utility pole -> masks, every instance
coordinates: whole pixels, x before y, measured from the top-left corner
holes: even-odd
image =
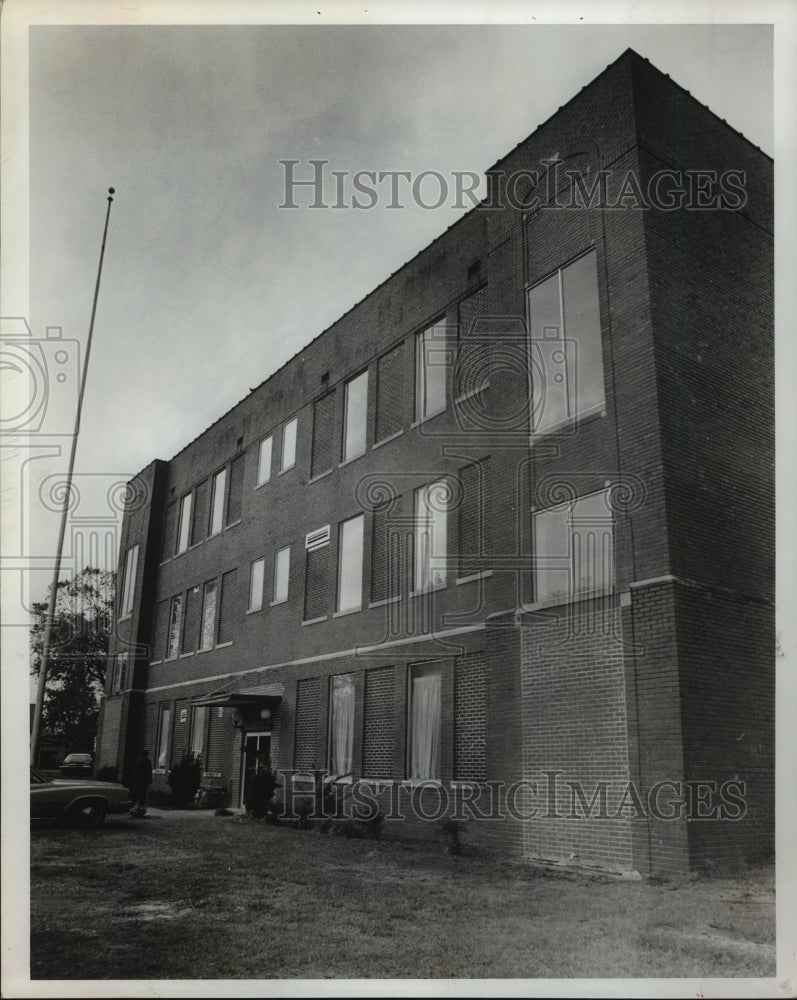
[[[31,764],[36,765],[38,757],[42,713],[49,667],[51,641],[56,608],[57,595],[66,529],[75,460],[94,326],[111,206],[115,189],[111,186],[107,199],[107,207],[85,355],[79,390],[64,496],[55,561],[44,630],[42,654],[31,737]]]

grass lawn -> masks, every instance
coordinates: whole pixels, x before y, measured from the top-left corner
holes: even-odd
[[[151,811],[145,819],[111,818],[98,830],[82,831],[45,823],[31,825],[31,979],[158,979],[590,977],[766,977],[775,975],[773,870],[761,868],[741,876],[655,884],[565,874],[478,855],[447,856],[441,845],[345,839],[238,818]]]

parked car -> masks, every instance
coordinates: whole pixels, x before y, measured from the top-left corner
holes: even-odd
[[[93,759],[90,753],[69,753],[59,766],[59,770],[62,776],[67,777],[91,777],[93,774]]]
[[[129,811],[132,804],[129,790],[119,783],[82,780],[50,779],[34,767],[30,767],[30,818],[40,819],[47,818],[64,819],[73,824],[86,828],[97,826],[103,822],[107,814],[123,813]]]

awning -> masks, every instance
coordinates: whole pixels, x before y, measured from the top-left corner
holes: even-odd
[[[202,707],[243,708],[249,706],[266,706],[275,710],[281,703],[282,697],[278,695],[264,695],[244,694],[233,692],[225,693],[212,693],[191,699],[191,706],[196,707]]]

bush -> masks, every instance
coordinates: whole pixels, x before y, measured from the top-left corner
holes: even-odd
[[[255,773],[247,782],[244,805],[248,814],[255,818],[266,818],[276,821],[277,815],[276,808],[273,801],[276,790],[280,784],[274,771],[268,766]]]
[[[201,784],[202,768],[202,762],[200,756],[188,750],[179,761],[169,772],[167,778],[167,782],[171,788],[175,806],[184,807],[193,804],[197,792]]]
[[[113,766],[103,766],[98,769],[96,776],[96,780],[110,782],[118,782],[119,778],[118,773],[118,768]]]

